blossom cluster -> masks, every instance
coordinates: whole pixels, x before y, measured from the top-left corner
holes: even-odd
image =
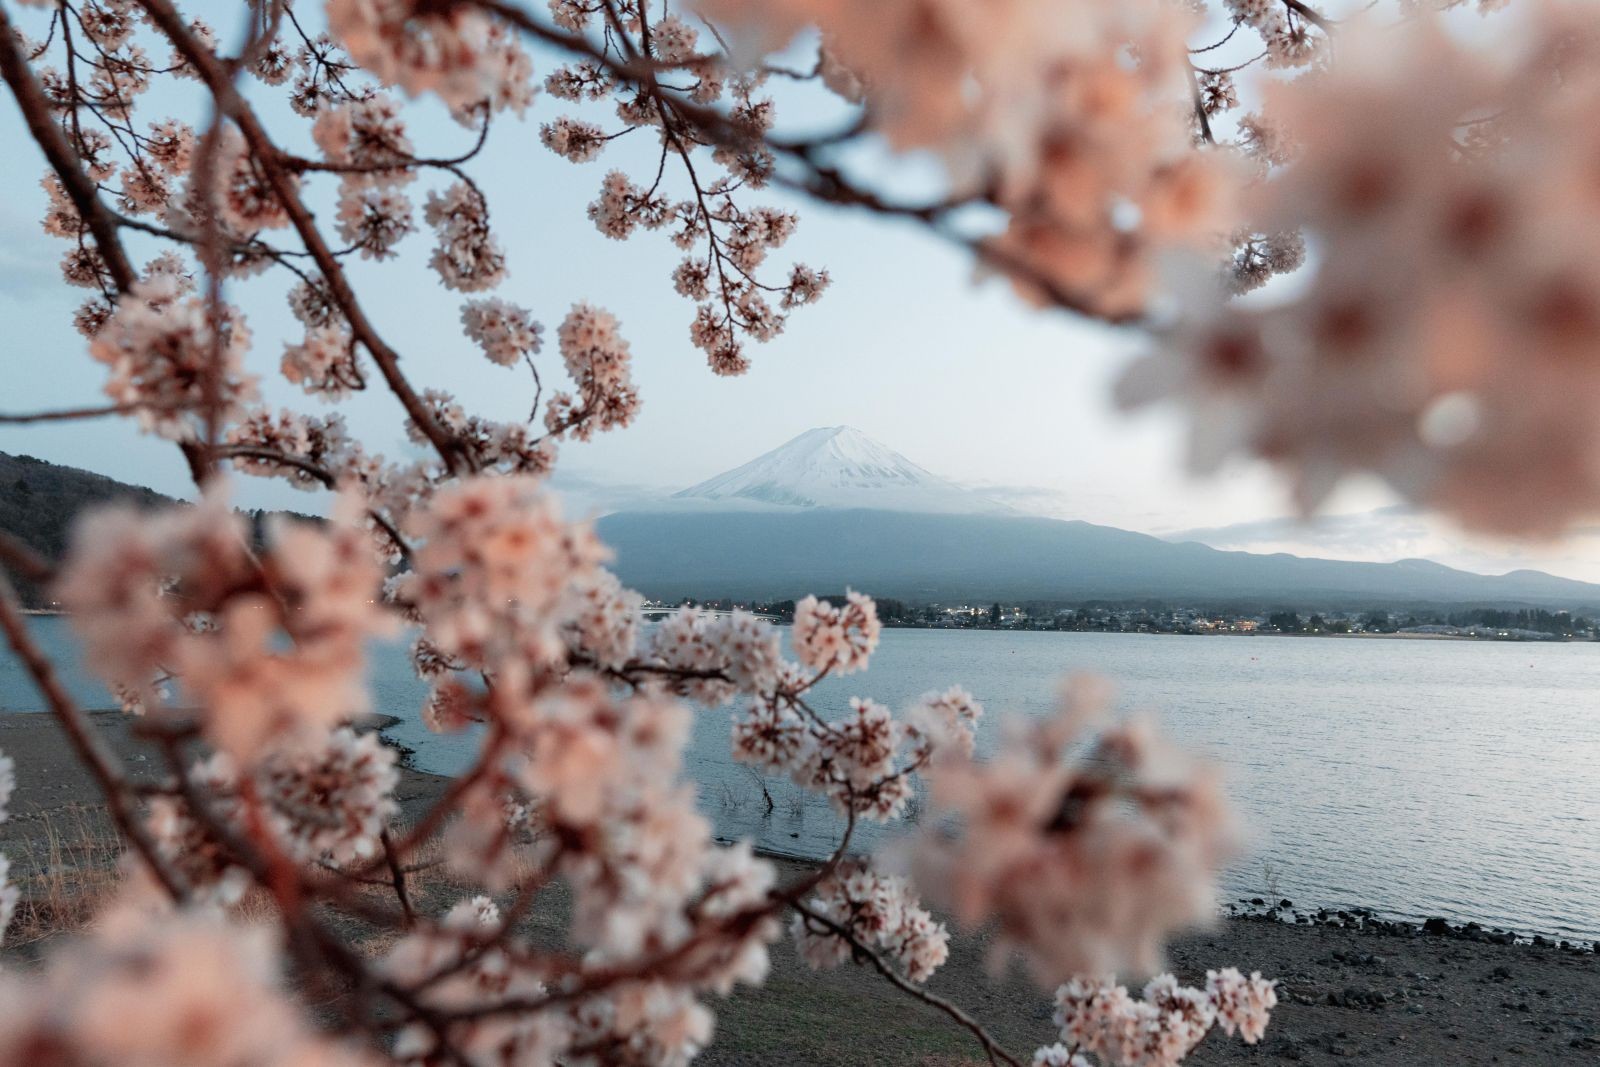
[[[534,96],[531,60],[507,27],[470,5],[445,5],[436,12],[424,10],[412,0],[333,0],[328,5],[328,27],[357,63],[387,84],[397,85],[409,94],[436,93],[461,121],[484,121],[494,112],[509,110],[521,115]]]
[[[948,958],[948,932],[910,893],[904,879],[880,874],[863,865],[851,864],[833,872],[820,886],[805,911],[796,913],[791,926],[802,957],[815,969],[835,966],[850,958],[853,944],[862,943],[880,949],[901,964],[909,981],[924,983]]]
[[[1253,1045],[1261,1039],[1277,1001],[1274,983],[1255,973],[1247,978],[1233,967],[1208,973],[1204,989],[1182,986],[1170,973],[1152,977],[1136,1000],[1125,987],[1107,979],[1074,978],[1057,989],[1055,1021],[1060,1030],[1061,1043],[1038,1050],[1034,1063],[1043,1067],[1079,1067],[1089,1062],[1082,1054],[1095,1054],[1105,1064],[1117,1067],[1175,1067],[1217,1026]]]
[[[199,414],[209,406],[227,420],[257,393],[255,378],[243,369],[251,337],[240,313],[228,308],[215,315],[200,298],[182,295],[191,285],[182,276],[157,271],[122,297],[95,334],[89,354],[109,370],[104,392],[116,403],[134,411],[143,427],[165,438],[182,441],[199,435]]]
[[[499,909],[490,898],[480,896],[456,903],[433,927],[404,936],[381,961],[385,977],[425,988],[425,1005],[435,1010],[469,1006],[485,995],[537,997],[545,992],[544,984],[524,969],[514,967],[504,947],[486,945],[489,936],[503,924]],[[476,1059],[494,1050],[511,1062],[537,1062],[541,1053],[547,1060],[560,1045],[561,1035],[553,1030],[554,1019],[459,1027],[457,1033],[440,1034],[417,1022],[400,1031],[395,1044],[395,1059],[404,1064],[423,1064],[440,1053],[443,1039]]]
[[[302,342],[286,345],[280,366],[284,377],[310,394],[332,401],[340,400],[352,391],[364,388],[364,380],[358,364],[353,339],[346,330],[334,325],[308,329]]]
[[[1225,305],[1199,286],[1158,351],[1129,370],[1121,394],[1128,405],[1173,397],[1188,407],[1195,425],[1193,464],[1206,471],[1236,452],[1262,457],[1285,470],[1301,507],[1311,511],[1347,476],[1376,474],[1409,501],[1441,511],[1471,528],[1496,534],[1553,535],[1600,508],[1600,363],[1600,309],[1595,296],[1600,260],[1585,235],[1600,227],[1600,203],[1593,198],[1593,134],[1584,117],[1600,99],[1600,37],[1587,6],[1545,4],[1489,49],[1424,16],[1395,31],[1352,25],[1341,36],[1341,61],[1268,91],[1261,128],[1306,131],[1276,171],[1252,190],[1252,227],[1262,233],[1304,233],[1316,241],[1316,262],[1295,295],[1269,305]],[[1302,250],[1268,245],[1252,255],[1298,263]]]
[[[325,484],[319,472],[326,473],[333,482],[355,485],[363,482],[362,472],[371,469],[371,462],[358,442],[351,438],[342,415],[335,412],[316,418],[281,409],[275,413],[260,407],[252,410],[227,431],[225,442],[234,452],[232,457],[235,468],[244,474],[282,479],[299,489],[320,488]]]
[[[794,615],[794,640],[797,656],[804,665],[814,670],[847,674],[865,667],[879,640],[881,627],[873,600],[858,593],[850,593],[843,608],[836,608],[828,602],[809,595],[796,603]]]
[[[776,635],[767,624],[743,612],[710,617],[692,607],[682,608],[659,625],[650,639],[649,658],[667,673],[674,691],[704,704],[722,704],[743,693],[746,702],[732,723],[733,758],[769,773],[789,776],[799,787],[826,795],[842,813],[886,823],[900,817],[913,793],[911,777],[946,745],[968,752],[982,707],[960,688],[925,696],[902,722],[884,705],[867,698],[851,697],[847,712],[833,721],[822,718],[807,702],[806,693],[826,675],[864,669],[880,634],[875,603],[865,595],[851,592],[843,609],[811,596],[798,603],[792,639],[798,662],[785,661]]]
[[[9,879],[9,858],[0,853],[0,940],[2,940],[10,924],[20,897],[20,891]],[[4,822],[9,816],[9,802],[15,787],[15,763],[10,757],[0,752],[0,822]]]
[[[591,530],[563,523],[555,500],[533,478],[523,477],[482,477],[444,489],[432,497],[429,508],[415,517],[407,531],[421,544],[413,553],[414,569],[397,577],[392,589],[426,625],[430,642],[443,653],[472,668],[523,671],[558,658],[565,649],[560,632],[569,585],[592,576],[605,556]]]
[[[653,658],[676,673],[675,687],[680,694],[710,706],[726,703],[740,690],[762,693],[777,688],[786,669],[776,633],[760,620],[741,610],[718,616],[685,606],[661,622],[651,635],[649,650]]]
[[[532,1007],[520,1013],[456,1021],[438,1027],[419,1022],[402,1028],[394,1049],[394,1060],[402,1064],[432,1064],[446,1048],[472,1062],[547,1063],[551,1062],[685,1064],[710,1041],[713,1021],[709,1011],[669,983],[657,981],[622,982],[602,994],[578,998],[555,996],[542,976],[523,962],[528,946],[507,935],[506,917],[491,899],[481,896],[458,902],[436,925],[403,937],[381,962],[384,977],[421,990],[420,1001],[429,1011],[443,1017],[490,1002],[522,1001]],[[716,909],[715,898],[708,898],[706,907]]]
[[[827,795],[841,812],[882,822],[898,819],[913,794],[909,777],[921,764],[909,754],[911,732],[883,705],[869,699],[851,697],[849,713],[834,721],[820,720],[794,692],[781,691],[751,701],[743,717],[734,722],[734,757],[769,772],[786,774],[801,787]]]
[[[437,233],[438,243],[429,261],[446,288],[469,293],[494,288],[504,280],[507,270],[503,249],[490,228],[487,202],[475,187],[461,180],[441,193],[430,193],[424,205],[424,219]]]
[[[339,1067],[369,1067],[382,1061],[358,1043],[325,1036],[284,988],[284,972],[272,929],[229,922],[205,908],[171,912],[131,891],[98,920],[91,935],[51,954],[43,978],[8,970],[0,978],[0,1060],[12,1063],[39,1062],[42,1055],[63,1063],[117,1063],[153,1067],[162,1064],[259,1064],[265,1067],[295,1067],[310,1063]]]
[[[944,159],[956,202],[985,197],[1008,215],[1004,234],[982,241],[989,264],[1009,276],[1022,296],[1043,303],[1062,303],[1112,318],[1135,316],[1152,293],[1157,256],[1174,247],[1215,251],[1232,227],[1231,167],[1222,153],[1196,151],[1182,102],[1189,97],[1188,21],[1177,5],[1151,0],[1109,4],[1088,0],[1024,0],[1006,5],[1002,19],[958,0],[895,0],[866,7],[819,0],[784,0],[758,8],[735,0],[699,0],[702,11],[737,24],[765,49],[778,48],[806,26],[820,27],[823,42],[819,70],[830,90],[863,103],[872,129],[899,150],[930,150]]]
[[[1260,36],[1266,48],[1268,66],[1281,68],[1300,68],[1312,64],[1327,43],[1325,25],[1319,26],[1307,12],[1274,0],[1223,0],[1225,8],[1237,23],[1248,26]]]
[[[466,302],[460,316],[467,336],[479,344],[490,361],[503,366],[509,366],[540,351],[542,344],[542,328],[527,310],[498,298],[485,298]]]
[[[595,432],[625,427],[635,418],[641,401],[631,379],[631,354],[627,342],[620,337],[618,320],[607,311],[580,303],[571,310],[557,331],[558,343],[566,370],[578,389],[576,396],[559,392],[550,400],[546,413],[546,428],[555,435],[570,433],[579,440],[588,440]]]
[[[222,903],[237,903],[251,881],[223,837],[246,833],[249,825],[267,826],[274,849],[300,863],[346,866],[378,855],[381,837],[399,810],[393,795],[399,778],[395,751],[370,732],[359,735],[346,726],[325,735],[276,748],[245,775],[225,753],[214,754],[189,769],[187,780],[205,787],[206,810],[196,810],[186,797],[162,794],[151,799],[148,828],[166,860],[184,873],[191,887]]]
[[[194,507],[147,516],[125,506],[94,513],[75,529],[70,563],[56,584],[56,596],[71,612],[91,670],[149,704],[159,703],[158,679],[173,675],[201,714],[207,739],[246,765],[265,754],[272,743],[305,732],[326,729],[367,710],[364,642],[392,630],[393,620],[374,603],[382,575],[365,533],[349,517],[323,527],[280,521],[273,524],[268,547],[258,554],[252,547],[244,518],[230,511],[221,494],[211,494]]]
[[[1019,954],[1039,981],[1049,983],[1075,974],[1154,970],[1168,935],[1212,920],[1216,908],[1211,888],[1215,873],[1233,849],[1232,823],[1213,773],[1186,758],[1139,719],[1111,724],[1092,734],[1089,727],[1106,716],[1105,687],[1081,678],[1068,686],[1058,712],[1044,719],[1008,723],[999,750],[979,761],[961,747],[948,746],[934,755],[928,774],[933,819],[907,850],[904,861],[933,900],[966,925],[992,924],[1001,950]]]

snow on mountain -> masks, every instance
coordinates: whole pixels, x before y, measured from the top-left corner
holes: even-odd
[[[932,474],[852,427],[838,426],[812,429],[747,463],[673,495],[676,500],[768,505],[803,508],[868,509],[926,513],[964,514],[1005,513],[1009,508]]]

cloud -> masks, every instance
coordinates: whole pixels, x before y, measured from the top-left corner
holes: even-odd
[[[551,477],[551,487],[561,494],[564,513],[572,517],[591,516],[598,517],[610,513],[658,503],[670,496],[674,489],[638,483],[620,483],[589,476],[575,470],[559,467]]]
[[[1372,554],[1387,554],[1394,547],[1431,538],[1434,533],[1426,516],[1402,504],[1361,512],[1310,517],[1278,516],[1224,525],[1162,532],[1158,536],[1170,541],[1195,541],[1216,546],[1220,542],[1236,545],[1284,542],[1313,543],[1328,548]]]
[[[1159,536],[1172,541],[1196,541],[1216,548],[1260,552],[1287,552],[1299,555],[1381,562],[1421,557],[1479,573],[1498,574],[1521,569],[1532,569],[1583,580],[1600,581],[1600,527],[1579,528],[1561,542],[1533,545],[1490,540],[1471,536],[1430,515],[1400,504],[1368,511],[1319,516],[1304,520],[1292,517],[1274,517],[1226,525],[1165,532]]]
[[[0,217],[0,295],[13,301],[34,304],[40,296],[48,296],[54,303],[61,304],[65,293],[70,297],[71,290],[64,290],[57,264],[67,245],[44,236],[37,225],[26,225],[20,219]]]
[[[977,482],[962,482],[962,487],[1027,515],[1066,519],[1083,519],[1087,515],[1126,503],[1106,493],[1089,490],[1071,490],[1046,486]]]
[[[1171,509],[1137,509],[1126,494],[1085,486],[1068,487],[969,481],[962,485],[1028,515],[1087,521],[1148,532],[1171,542],[1195,541],[1219,549],[1384,563],[1405,559],[1427,559],[1476,573],[1497,574],[1526,569],[1600,583],[1600,526],[1579,527],[1559,543],[1531,545],[1482,539],[1467,534],[1430,514],[1402,504],[1311,517],[1273,516],[1217,526],[1173,528]]]

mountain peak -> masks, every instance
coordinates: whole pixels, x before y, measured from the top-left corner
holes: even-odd
[[[675,494],[676,498],[709,501],[745,501],[804,508],[851,508],[934,513],[974,513],[1004,511],[1002,506],[933,474],[852,426],[841,425],[811,429],[749,462]]]

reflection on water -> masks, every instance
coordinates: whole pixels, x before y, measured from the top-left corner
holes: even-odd
[[[819,710],[839,711],[851,695],[869,696],[900,710],[922,692],[960,682],[990,710],[978,734],[980,751],[993,736],[996,712],[1038,714],[1051,707],[1059,678],[1073,671],[1096,671],[1116,680],[1125,708],[1156,710],[1168,732],[1226,767],[1230,793],[1251,827],[1250,851],[1225,878],[1230,895],[1266,895],[1271,886],[1300,905],[1363,905],[1408,916],[1436,915],[1564,936],[1600,937],[1600,739],[1600,647],[1590,644],[1484,644],[1464,642],[887,630],[869,673],[825,681],[817,693]],[[723,837],[753,836],[765,847],[809,856],[830,850],[841,825],[825,802],[778,780],[767,781],[777,805],[769,816],[753,773],[728,759],[728,711],[705,710],[697,719],[686,768],[700,785],[701,806]],[[449,774],[470,759],[474,738],[431,736],[416,718],[424,687],[411,675],[401,646],[379,648],[374,670],[377,709],[406,719],[391,735],[414,750],[418,767]],[[36,709],[38,701],[17,664],[0,652],[0,710]],[[65,619],[39,619],[35,625],[48,647],[72,657]],[[98,707],[109,700],[75,665],[63,673],[81,699]]]

